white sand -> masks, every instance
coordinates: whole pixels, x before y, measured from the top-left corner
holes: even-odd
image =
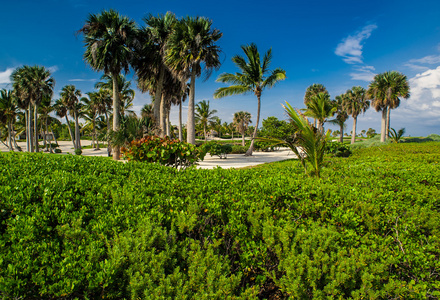
[[[226,159],[221,159],[217,156],[211,157],[208,153],[205,157],[204,161],[198,163],[198,168],[203,169],[210,169],[218,167],[225,168],[239,168],[258,165],[270,162],[273,162],[296,158],[296,156],[289,148],[281,148],[281,150],[272,152],[254,152],[252,156],[246,156],[243,154],[229,154]],[[107,148],[102,148],[99,150],[90,149],[82,149],[82,156],[107,156]],[[60,154],[68,154],[66,153],[74,154],[73,145],[71,141],[58,141],[59,148],[63,152]],[[81,146],[91,145],[91,141],[87,140],[81,140]],[[26,150],[26,142],[19,142],[18,145],[24,150]],[[0,151],[8,151],[6,147],[2,144],[0,144]]]

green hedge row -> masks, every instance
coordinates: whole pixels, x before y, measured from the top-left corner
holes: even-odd
[[[188,169],[182,172],[155,164],[113,162],[106,158],[66,156],[22,153],[1,153],[0,161],[0,297],[30,299],[252,299],[433,299],[440,297],[440,150],[440,143],[401,144],[355,151],[349,158],[330,158],[321,179],[306,177],[297,161],[287,161],[245,170],[224,169],[204,170]]]

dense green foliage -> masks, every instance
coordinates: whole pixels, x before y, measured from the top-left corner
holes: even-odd
[[[220,143],[216,141],[211,141],[206,143],[203,145],[205,153],[210,153],[211,157],[215,155],[219,157],[221,159],[226,159],[228,154],[232,152],[233,146],[229,144]]]
[[[306,176],[296,161],[287,161],[244,170],[224,169],[204,170],[188,169],[182,172],[155,164],[133,162],[121,163],[98,157],[59,156],[25,153],[1,153],[0,158],[0,254],[0,296],[7,298],[42,299],[58,298],[117,299],[248,299],[257,297],[271,299],[432,299],[440,297],[440,230],[439,222],[440,180],[440,143],[410,144],[403,143],[357,150],[348,158],[331,158],[319,178]]]
[[[193,165],[199,161],[204,159],[206,152],[204,148],[176,140],[173,140],[168,137],[162,138],[155,136],[149,136],[132,141],[127,148],[123,147],[121,150],[125,158],[130,161],[138,161],[143,162],[158,163],[165,166],[170,166],[175,168],[184,169]]]

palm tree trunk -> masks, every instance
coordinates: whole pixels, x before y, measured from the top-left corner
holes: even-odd
[[[75,125],[75,137],[76,149],[81,149],[80,136],[79,124],[78,115],[77,109],[75,107],[74,111]]]
[[[16,136],[14,133],[13,138],[13,140],[15,148],[16,149],[21,152],[21,150],[22,152],[21,147],[19,147],[16,141]],[[14,131],[14,127],[12,124],[12,131]]]
[[[50,130],[55,143],[56,144],[58,144],[57,141],[56,137],[52,129],[51,125],[49,125]]]
[[[8,121],[8,139],[9,147],[9,151],[13,151],[12,142],[12,132],[11,128],[12,124],[12,120],[10,118]]]
[[[75,140],[73,135],[72,130],[70,126],[69,120],[67,114],[67,112],[65,116],[67,124],[70,136],[75,150],[76,150],[76,145]]]
[[[28,110],[29,110],[28,116],[28,120],[29,138],[30,152],[34,152],[34,142],[33,137],[32,120],[32,106],[30,102]]]
[[[112,153],[111,151],[111,147],[109,141],[110,125],[109,118],[107,113],[105,110],[105,115],[107,126],[107,146],[108,156],[110,157]]]
[[[38,119],[38,113],[37,108],[38,108],[37,104],[35,104],[34,111],[34,123],[35,147],[35,151],[38,152],[39,152],[38,135],[38,127],[37,123]]]
[[[261,95],[257,95],[258,103],[257,115],[257,119],[255,127],[252,138],[251,144],[248,150],[246,151],[245,156],[251,156],[253,151],[253,148],[256,136],[257,136],[257,131],[259,123],[260,114],[261,100]]]
[[[164,137],[167,135],[166,130],[166,102],[164,96],[165,95],[162,95],[160,105],[159,127],[160,131],[159,135],[163,138]]]
[[[94,149],[99,150],[99,141],[97,140],[96,133],[96,126],[95,121],[96,115],[93,116],[92,125],[92,131],[93,147]],[[97,144],[95,147],[95,139]]]
[[[29,117],[29,113],[27,109],[25,109],[25,125],[26,141],[26,151],[29,152],[30,152],[30,145],[29,140],[30,142],[29,135]]]
[[[385,106],[382,111],[381,128],[381,137],[380,141],[383,142],[385,142],[386,138],[385,139],[386,129],[386,121],[387,109]]]
[[[206,143],[207,140],[206,127],[205,123],[203,126],[204,132],[204,140]]]
[[[339,142],[342,143],[343,143],[343,139],[344,129],[343,123],[341,126],[340,124],[340,135]]]
[[[354,144],[355,142],[356,132],[357,120],[357,116],[353,118],[353,127],[352,131],[351,144]]]
[[[45,121],[45,131],[43,136],[44,138],[44,146],[45,150],[47,150],[47,146],[46,135],[48,132],[48,116],[46,116]],[[49,140],[50,146],[49,144],[50,151],[52,154],[52,150],[51,143]]]
[[[171,137],[170,119],[170,112],[171,108],[169,108],[171,107],[167,108],[166,113],[166,135],[170,137]]]
[[[243,131],[242,136],[242,145],[244,148],[245,144],[245,135]]]
[[[181,141],[183,140],[182,123],[182,101],[180,101],[179,108],[179,140]]]
[[[153,110],[154,118],[156,126],[160,129],[160,112],[162,100],[163,81],[164,81],[165,70],[163,66],[160,69],[159,77],[155,93],[155,97],[153,105]]]
[[[387,111],[386,127],[385,139],[387,140],[389,136],[390,122],[390,114],[391,108],[388,108]]]
[[[113,84],[113,131],[117,131],[119,130],[120,122],[120,109],[118,85],[118,78],[119,74],[118,73],[114,73],[112,74]],[[120,147],[118,146],[114,146],[113,149],[113,160],[119,160],[120,158]]]
[[[187,143],[189,143],[195,145],[195,102],[195,87],[196,69],[193,65],[191,74],[190,91],[188,102],[188,106],[187,127]]]

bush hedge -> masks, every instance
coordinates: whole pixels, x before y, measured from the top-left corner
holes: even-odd
[[[357,150],[348,158],[330,158],[319,179],[305,176],[297,161],[287,161],[244,170],[227,169],[199,170],[191,168],[182,172],[156,164],[136,162],[122,163],[98,157],[52,156],[39,153],[2,153],[0,175],[0,294],[3,298],[42,299],[62,298],[67,299],[168,299],[362,299],[437,299],[440,295],[440,220],[440,143],[400,144]]]

